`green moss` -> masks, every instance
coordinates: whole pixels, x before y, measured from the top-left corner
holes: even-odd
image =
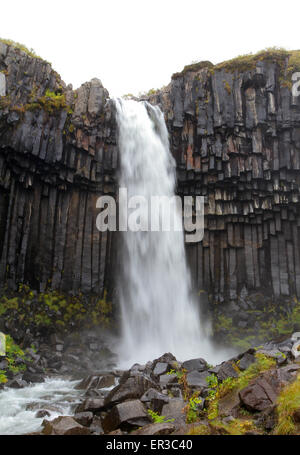
[[[224,79],[223,83],[224,81],[224,85],[226,90],[229,96],[231,93],[231,89],[230,84],[226,81]]]
[[[187,434],[190,435],[210,435],[211,433],[208,426],[203,424],[199,424],[194,426],[189,430]]]
[[[28,56],[42,60],[47,63],[49,63],[44,60],[38,55],[37,55],[33,49],[31,49],[27,48],[24,44],[18,42],[12,41],[14,40],[0,38],[0,42],[1,42],[9,46],[11,46],[27,54]]]
[[[289,51],[283,48],[270,47],[253,54],[252,53],[238,56],[232,59],[213,65],[210,61],[194,62],[192,64],[185,66],[182,71],[172,75],[172,80],[183,76],[189,72],[195,72],[207,67],[213,75],[215,71],[225,70],[224,71],[232,73],[241,73],[255,69],[257,64],[261,61],[266,61],[272,63],[276,63],[278,66],[280,71],[279,76],[279,80],[282,86],[286,86],[290,88],[292,85],[291,76],[293,72],[300,71],[300,50]],[[225,83],[225,87],[229,95],[231,93],[231,89],[228,83]]]
[[[51,290],[40,293],[33,292],[28,286],[21,285],[17,294],[7,295],[0,296],[0,314],[6,321],[17,321],[25,327],[29,326],[39,330],[40,327],[58,328],[63,331],[67,331],[71,328],[82,327],[103,326],[107,327],[111,324],[112,304],[108,299],[108,295],[107,290],[104,290],[103,296],[100,300],[97,296],[90,296],[86,298],[80,294],[76,296],[65,295]]]
[[[61,94],[59,91],[55,92],[51,91],[47,89],[44,96],[36,98],[34,90],[31,95],[31,102],[26,104],[25,109],[33,111],[37,109],[42,109],[46,111],[50,114],[53,114],[58,111],[65,110],[70,110],[70,107],[66,103],[66,99],[65,94]]]
[[[254,425],[253,421],[244,419],[234,419],[234,420],[227,423],[226,424],[218,420],[211,422],[211,426],[215,428],[217,430],[224,430],[226,434],[233,435],[242,435],[249,431],[256,429],[255,425]]]
[[[202,61],[198,62],[194,62],[189,65],[186,65],[181,72],[174,73],[172,76],[172,79],[175,79],[181,77],[187,73],[190,72],[195,72],[205,68],[212,68],[213,66],[213,64],[209,61]]]

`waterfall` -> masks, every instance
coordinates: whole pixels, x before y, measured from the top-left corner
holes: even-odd
[[[122,336],[119,349],[120,361],[129,366],[136,362],[143,363],[158,357],[166,352],[172,352],[179,360],[208,355],[210,348],[201,328],[199,311],[191,293],[191,281],[186,262],[183,232],[173,230],[169,232],[133,231],[123,232],[121,257],[122,271],[119,280],[119,293],[121,309]],[[133,196],[143,196],[148,202],[152,196],[164,196],[171,197],[175,195],[175,162],[169,150],[168,132],[160,109],[145,102],[138,102],[131,100],[116,100],[118,131],[118,139],[120,154],[120,187],[127,189],[128,199]],[[182,216],[174,204],[171,209],[175,222],[182,226]],[[162,214],[167,209],[163,204]]]

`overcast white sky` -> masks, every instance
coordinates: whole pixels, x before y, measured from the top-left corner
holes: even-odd
[[[0,37],[12,39],[23,43],[42,57],[51,62],[55,70],[59,72],[66,83],[72,83],[74,88],[94,77],[98,77],[109,91],[111,96],[120,96],[127,93],[135,94],[168,84],[172,74],[195,60],[209,60],[215,63],[246,53],[255,52],[266,47],[277,46],[293,49],[300,49],[300,0],[253,0],[249,1],[237,0],[54,0],[47,2],[40,0],[10,0],[2,3],[0,8],[1,20]]]

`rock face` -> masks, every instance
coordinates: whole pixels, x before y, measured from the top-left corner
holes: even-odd
[[[202,242],[186,245],[195,288],[207,290],[217,301],[232,300],[257,290],[275,297],[296,295],[300,298],[299,208],[300,132],[300,98],[292,95],[288,53],[263,55],[242,66],[234,62],[213,67],[209,62],[193,66],[174,76],[168,87],[149,97],[150,102],[159,104],[164,112],[170,134],[171,149],[177,164],[179,195],[205,195],[205,234]],[[12,46],[0,43],[1,96],[0,124],[0,284],[5,282],[12,288],[18,283],[25,282],[42,291],[49,282],[53,288],[67,291],[102,294],[105,287],[112,289],[117,235],[99,233],[96,228],[96,199],[103,194],[116,194],[115,172],[118,164],[118,156],[113,104],[99,80],[93,79],[75,91],[65,85],[47,62],[32,57]]]
[[[99,296],[108,285],[108,271],[110,262],[111,234],[97,231],[95,219],[99,211],[96,207],[96,199],[103,194],[115,193],[114,171],[117,165],[117,150],[115,144],[115,130],[111,104],[107,103],[108,93],[97,78],[84,84],[77,90],[67,87],[47,62],[30,56],[15,47],[0,43],[1,96],[6,85],[6,96],[0,99],[0,283],[6,283],[13,288],[19,283],[27,281],[33,288],[44,290],[48,282],[55,289],[77,292],[96,292]]]
[[[201,195],[206,197],[205,214],[205,233],[203,242],[188,245],[187,249],[195,286],[199,289],[209,290],[217,301],[236,298],[243,293],[263,288],[265,294],[276,296],[300,295],[299,216],[300,123],[300,97],[292,97],[291,74],[287,69],[287,55],[262,55],[240,68],[238,59],[213,68],[207,63],[192,66],[181,73],[174,75],[170,85],[165,89],[150,97],[150,101],[161,105],[167,119],[172,151],[177,162],[178,192],[182,195]]]

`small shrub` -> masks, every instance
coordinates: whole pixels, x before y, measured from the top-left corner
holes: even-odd
[[[152,419],[154,423],[170,423],[174,421],[176,419],[168,419],[166,420],[165,416],[162,416],[155,412],[149,409],[148,412],[149,415]]]

